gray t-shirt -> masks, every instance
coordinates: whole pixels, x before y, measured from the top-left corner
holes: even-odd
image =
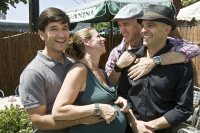
[[[69,65],[72,63],[63,55],[65,57],[64,64],[58,62],[49,57],[48,57],[41,53],[41,51],[38,51],[37,55],[29,64],[24,70],[20,76],[19,93],[24,108],[28,109],[38,107],[43,105],[47,105],[47,109],[46,113],[49,114],[51,113],[54,102],[58,93],[60,89],[67,72],[69,69]],[[48,131],[48,133],[52,133],[53,131]],[[40,132],[37,133],[42,133],[42,131]],[[58,133],[58,131],[54,131],[57,132]]]

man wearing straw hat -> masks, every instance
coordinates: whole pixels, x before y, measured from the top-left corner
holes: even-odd
[[[150,72],[143,77],[137,80],[133,80],[129,79],[129,83],[132,87],[129,91],[129,98],[132,104],[133,108],[133,114],[131,118],[131,122],[132,128],[134,132],[144,133],[172,133],[172,128],[178,125],[187,120],[192,113],[193,109],[193,71],[191,62],[186,63],[182,63],[170,65],[159,65]],[[176,28],[174,21],[174,12],[168,7],[160,5],[156,5],[150,4],[146,9],[143,16],[138,19],[142,26],[141,34],[143,38],[144,44],[140,49],[140,53],[145,57],[150,58],[163,54],[169,51],[174,45],[169,41],[168,36],[171,30]]]

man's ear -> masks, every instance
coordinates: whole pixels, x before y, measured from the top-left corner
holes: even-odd
[[[165,31],[166,35],[169,35],[172,29],[172,26],[170,25],[166,25],[165,27]]]
[[[41,39],[44,41],[44,32],[40,30],[39,29],[38,33]]]
[[[90,42],[91,43],[89,39],[84,38],[83,40],[82,38],[82,42],[85,44],[83,45],[90,46]]]

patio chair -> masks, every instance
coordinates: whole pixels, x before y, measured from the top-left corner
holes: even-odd
[[[184,127],[178,130],[178,133],[200,133],[200,88],[196,86],[194,86],[194,89],[193,102],[194,111],[190,118],[189,118],[191,122],[191,124],[187,124],[186,127]]]
[[[17,85],[15,89],[15,95],[18,96],[19,96],[19,85]]]
[[[3,97],[5,96],[3,91],[1,89],[0,92],[0,97],[4,98]]]
[[[198,106],[200,103],[200,91],[198,91],[194,90],[193,99],[193,104],[194,106]]]
[[[194,91],[193,104],[195,108],[194,107],[194,111],[192,117],[192,121],[191,125],[196,128],[199,129],[200,129],[200,88],[196,86],[194,86],[195,91],[194,89]]]

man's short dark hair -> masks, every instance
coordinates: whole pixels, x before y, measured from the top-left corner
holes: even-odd
[[[52,22],[61,22],[62,24],[67,23],[68,23],[69,27],[70,25],[70,20],[68,15],[63,11],[57,8],[51,7],[50,7],[46,9],[40,14],[39,18],[38,25],[39,30],[44,31],[47,25]]]

